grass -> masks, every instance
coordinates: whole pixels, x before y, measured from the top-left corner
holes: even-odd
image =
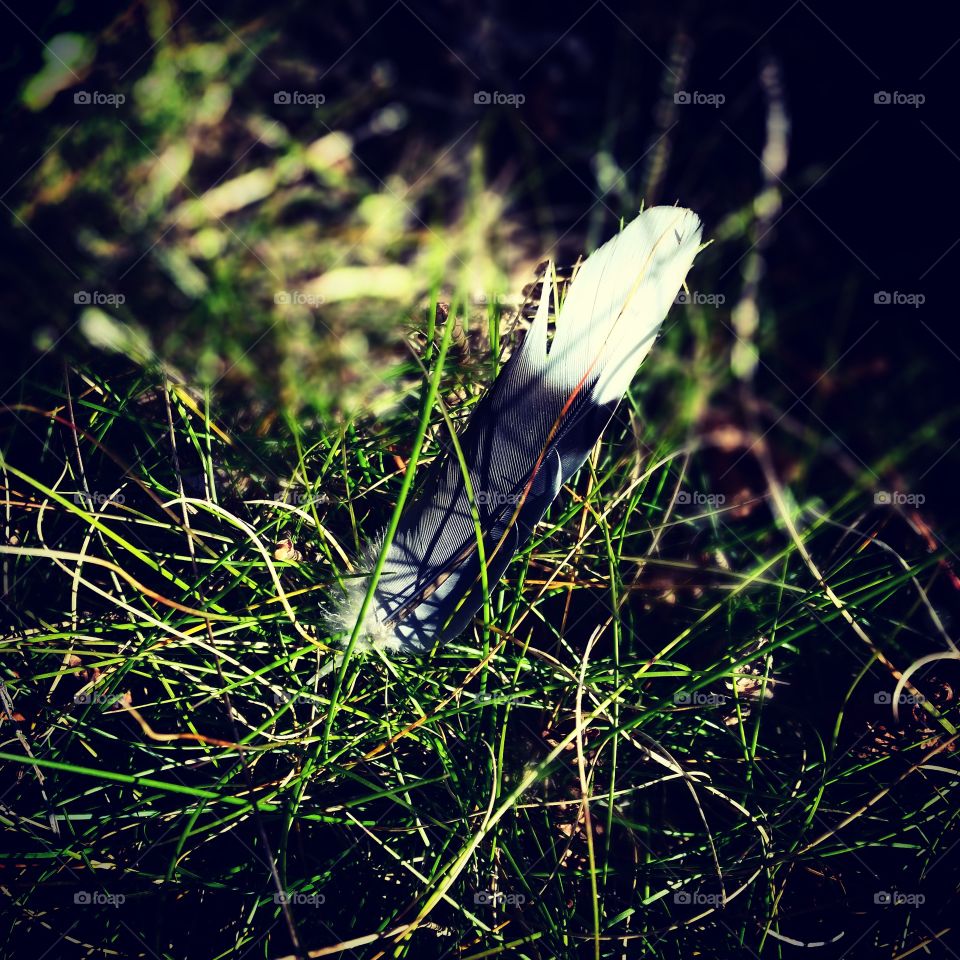
[[[225,957],[748,957],[949,955],[955,887],[957,684],[953,531],[906,492],[918,461],[958,419],[950,406],[881,438],[864,463],[845,444],[865,424],[797,396],[774,371],[820,303],[764,301],[764,235],[776,213],[776,183],[729,203],[706,231],[716,240],[696,261],[690,287],[720,295],[679,305],[601,441],[486,600],[471,632],[423,657],[389,660],[361,654],[353,630],[335,632],[329,617],[350,579],[370,574],[369,553],[522,336],[534,267],[577,218],[553,211],[536,176],[509,186],[486,172],[499,130],[487,122],[464,142],[434,143],[417,127],[382,181],[363,162],[361,130],[391,146],[388,88],[339,77],[346,91],[327,111],[273,116],[253,96],[276,37],[265,27],[186,43],[157,12],[149,28],[158,45],[131,89],[134,116],[94,118],[73,138],[54,122],[39,137],[50,151],[10,200],[37,230],[54,207],[87,288],[127,292],[125,301],[68,310],[38,267],[8,281],[30,287],[23,314],[44,356],[8,389],[0,415],[0,469],[4,487],[0,891],[10,956]],[[842,346],[829,335],[802,356],[825,377]],[[635,174],[616,196],[618,213],[631,216],[648,186]],[[616,225],[599,211],[575,232],[577,244]]]
[[[291,934],[304,949],[357,941],[366,955],[659,956],[724,942],[778,955],[790,940],[852,939],[869,926],[852,906],[840,925],[813,924],[789,902],[798,882],[861,907],[887,889],[914,896],[957,828],[949,791],[956,715],[940,660],[909,677],[897,726],[887,704],[903,671],[932,645],[929,593],[947,574],[948,551],[927,551],[906,519],[888,508],[865,508],[866,475],[830,508],[770,475],[768,490],[728,502],[702,488],[718,438],[687,432],[681,418],[643,415],[651,396],[677,389],[676,373],[654,356],[592,458],[489,598],[490,622],[424,659],[384,661],[353,656],[321,679],[341,642],[324,624],[346,578],[361,574],[356,560],[406,493],[419,437],[428,461],[446,428],[435,394],[459,417],[484,383],[445,359],[442,344],[423,382],[420,424],[412,441],[410,411],[307,430],[292,421],[286,471],[279,472],[277,440],[239,435],[216,423],[211,398],[144,373],[108,378],[71,370],[35,409],[20,408],[19,448],[4,454],[9,545],[2,547],[7,596],[21,626],[4,641],[5,687],[20,733],[3,746],[6,777],[19,779],[15,818],[5,817],[15,841],[12,934],[38,951],[55,934],[118,955],[217,956],[252,949],[267,929],[271,956]],[[757,459],[746,433],[720,445],[727,462]],[[688,332],[674,322],[656,354],[684,356]],[[106,902],[76,938],[77,895]],[[904,937],[894,911],[876,936]],[[953,648],[942,628],[938,649]]]

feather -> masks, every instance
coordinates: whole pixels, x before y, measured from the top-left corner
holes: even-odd
[[[459,440],[479,521],[488,587],[497,583],[563,486],[583,464],[647,354],[700,246],[702,224],[694,212],[676,207],[653,207],[643,212],[581,265],[557,314],[556,331],[548,349],[547,326],[553,285],[549,266],[535,319],[520,348],[511,356],[475,410]],[[359,635],[364,643],[388,651],[423,651],[439,639],[451,639],[467,627],[483,603],[480,556],[470,498],[458,457],[449,452],[432,464],[419,496],[402,515]],[[368,582],[356,581],[333,621],[351,632],[368,589]]]

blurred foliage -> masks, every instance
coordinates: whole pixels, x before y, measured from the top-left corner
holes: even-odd
[[[15,215],[28,227],[53,212],[75,224],[81,290],[120,301],[108,307],[121,322],[145,331],[152,349],[174,376],[266,397],[279,395],[285,411],[307,408],[324,414],[383,410],[396,397],[392,382],[411,320],[418,326],[432,297],[471,299],[480,319],[532,264],[519,251],[502,192],[482,182],[483,147],[472,141],[452,145],[439,156],[417,134],[408,140],[389,173],[380,177],[358,158],[357,144],[394,143],[408,120],[405,105],[393,101],[390,65],[372,63],[334,96],[317,92],[334,84],[306,61],[286,59],[264,87],[264,57],[276,58],[280,38],[251,24],[241,35],[225,30],[216,42],[185,39],[174,27],[174,8],[157,5],[148,22],[154,44],[138,65],[137,76],[106,82],[109,70],[89,70],[94,40],[63,35],[50,49],[73,51],[69,65],[49,66],[26,82],[21,95],[30,109],[43,109],[56,91],[93,101],[78,104],[48,132],[53,145],[25,180]],[[66,324],[41,325],[34,342],[41,347],[58,339]],[[257,93],[250,94],[251,72],[261,72]],[[101,44],[104,60],[114,51]]]

